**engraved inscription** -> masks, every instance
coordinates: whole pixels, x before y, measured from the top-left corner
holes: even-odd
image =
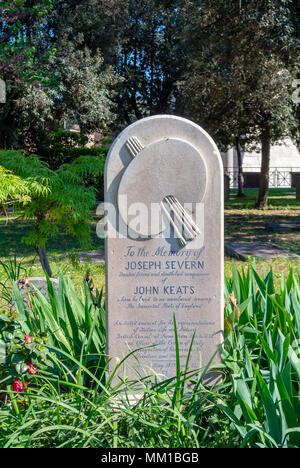
[[[185,250],[173,251],[169,250],[163,245],[150,250],[147,245],[139,246],[128,244],[124,250],[123,260],[120,265],[119,278],[129,277],[133,279],[126,295],[122,294],[117,299],[121,317],[126,317],[126,319],[121,318],[113,322],[115,340],[126,344],[128,349],[146,348],[139,351],[137,357],[163,375],[174,374],[176,366],[176,354],[174,332],[174,317],[175,313],[178,332],[181,360],[183,364],[188,357],[191,342],[195,333],[191,366],[196,370],[200,365],[200,353],[205,345],[214,339],[216,324],[214,320],[207,320],[205,310],[214,303],[215,298],[203,295],[201,284],[201,278],[209,278],[210,274],[206,269],[206,263],[203,258],[205,246],[198,250]],[[194,315],[190,316],[191,312],[196,312],[199,319],[195,320]],[[149,312],[149,319],[145,320],[145,312]]]

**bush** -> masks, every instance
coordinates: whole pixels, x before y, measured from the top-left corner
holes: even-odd
[[[19,394],[23,394],[25,389],[34,381],[34,376],[43,369],[49,373],[49,369],[52,364],[47,358],[45,345],[47,341],[46,334],[42,334],[39,330],[37,334],[25,334],[22,324],[22,317],[14,310],[8,311],[0,310],[0,342],[2,346],[1,361],[1,371],[0,398],[4,399],[6,394],[5,391],[11,388]]]
[[[61,165],[66,164],[73,163],[77,158],[82,157],[96,157],[102,159],[104,164],[108,152],[107,148],[103,146],[99,147],[94,147],[90,148],[84,147],[61,147],[57,146],[52,148],[45,148],[41,154],[41,159],[49,164],[50,168],[54,170],[58,169]],[[89,176],[84,178],[84,184],[87,186],[93,186],[96,190],[96,196],[97,200],[104,200],[104,177],[101,173],[101,175]]]
[[[87,137],[79,133],[64,130],[60,130],[57,132],[52,134],[39,149],[40,158],[49,165],[50,169],[57,170],[62,165],[72,163],[79,157],[98,157],[105,162],[108,151],[108,146],[113,142],[109,139],[103,139],[101,147],[94,147],[88,148],[85,146],[88,141]],[[100,175],[85,177],[85,181],[86,186],[92,185],[97,190],[97,200],[104,200],[104,179],[102,174]]]
[[[62,128],[57,131],[49,134],[45,141],[47,144],[44,143],[44,146],[55,148],[56,147],[72,148],[85,146],[88,142],[88,138],[81,133],[69,131]]]
[[[68,147],[63,147],[45,148],[40,154],[41,159],[47,163],[51,169],[55,170],[59,168],[62,164],[71,163],[79,157],[84,156],[90,156],[99,157],[105,160],[108,152],[107,148],[103,146],[99,147],[94,147],[90,148],[84,147],[74,147],[76,148]]]

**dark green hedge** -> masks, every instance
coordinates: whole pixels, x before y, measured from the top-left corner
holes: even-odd
[[[87,137],[79,133],[67,131],[68,130],[60,129],[58,131],[52,133],[46,137],[43,143],[38,149],[38,153],[41,159],[47,163],[52,170],[58,169],[62,164],[71,163],[79,157],[86,156],[91,156],[103,158],[105,162],[109,146],[113,141],[109,139],[102,139],[102,146],[89,148],[85,146],[88,140]],[[95,187],[97,191],[97,200],[103,200],[104,192],[104,181],[103,176],[95,178],[89,178],[85,181],[86,185],[91,185]]]
[[[63,164],[72,162],[76,159],[81,156],[96,156],[103,157],[105,160],[106,158],[108,150],[105,146],[88,148],[84,147],[70,147],[57,146],[53,147],[42,148],[40,151],[40,156],[43,161],[47,162],[51,169],[56,170]]]

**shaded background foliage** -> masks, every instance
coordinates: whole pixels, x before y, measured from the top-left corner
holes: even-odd
[[[222,150],[234,144],[243,147],[247,144],[262,144],[262,179],[259,206],[265,206],[267,199],[267,180],[270,145],[289,134],[299,142],[299,105],[292,100],[294,80],[299,77],[299,3],[293,0],[228,1],[138,0],[54,0],[36,4],[30,1],[11,0],[3,3],[2,11],[6,11],[0,26],[1,74],[8,82],[8,103],[0,109],[0,145],[4,148],[25,148],[38,153],[46,144],[45,137],[71,121],[78,124],[82,133],[119,130],[137,119],[158,113],[172,113],[190,118],[200,124],[213,135]],[[13,74],[9,73],[13,64]]]

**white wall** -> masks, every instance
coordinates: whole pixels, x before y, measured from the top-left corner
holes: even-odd
[[[270,167],[281,169],[288,168],[294,170],[292,171],[300,170],[300,154],[297,148],[289,138],[282,144],[275,145],[271,147],[271,158]],[[243,155],[243,167],[244,171],[251,170],[258,172],[261,165],[261,153],[257,152],[245,152]],[[231,149],[226,154],[222,153],[223,160],[225,169],[237,168],[237,157],[235,149]]]
[[[300,169],[300,154],[296,146],[292,142],[291,140],[287,139],[282,145],[278,145],[272,146],[271,151],[271,156],[270,167],[279,169],[286,168],[290,168],[294,170]],[[248,169],[246,168],[260,167],[261,163],[261,154],[254,152],[247,152],[244,154],[243,165],[244,170]]]
[[[271,146],[270,177],[270,187],[290,187],[292,183],[291,172],[300,172],[300,154],[297,148],[289,138],[282,144]],[[233,148],[225,153],[221,153],[222,155],[224,167],[224,172],[230,174],[231,186],[232,187],[236,188],[238,184],[238,167],[236,150]],[[244,173],[249,172],[260,172],[261,162],[261,153],[253,151],[255,152],[245,152],[243,155],[243,169]]]

